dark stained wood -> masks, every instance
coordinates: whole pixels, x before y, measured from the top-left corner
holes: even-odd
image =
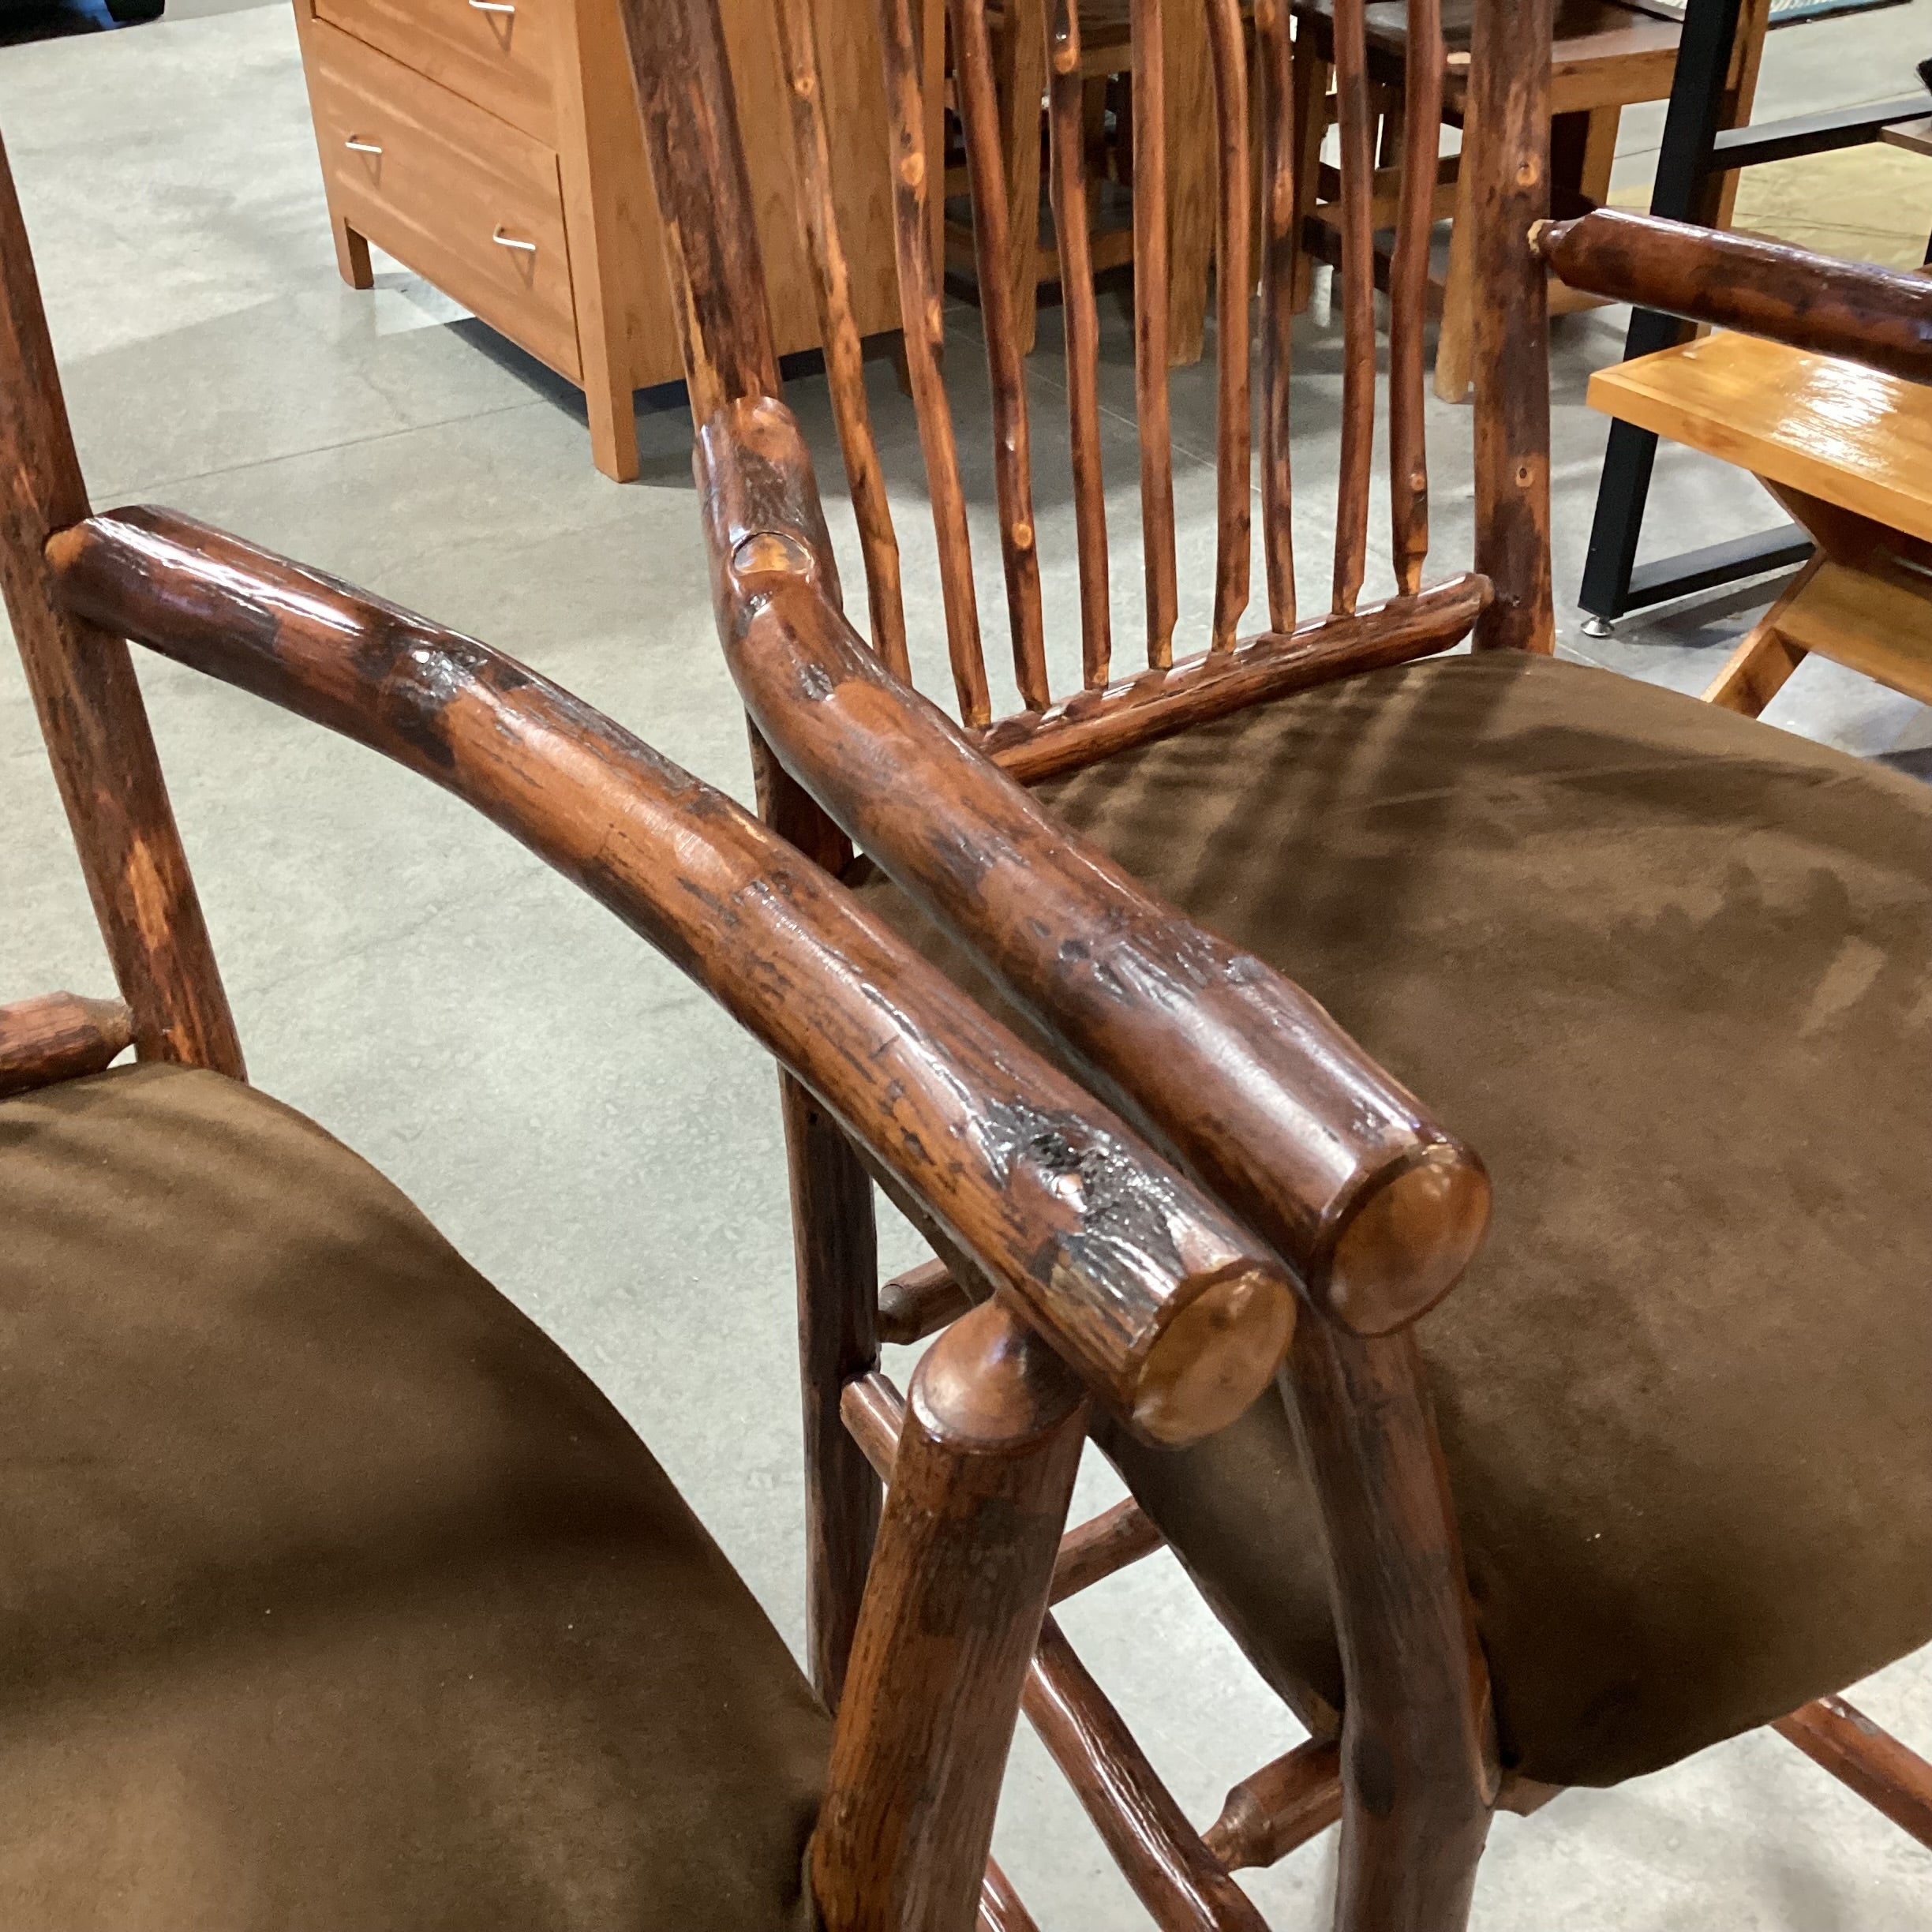
[[[1048,1347],[1006,1309],[988,1304],[956,1323],[922,1360],[910,1392],[829,1768],[826,1795],[808,1859],[815,1896],[828,1924],[842,1932],[890,1932],[972,1926],[981,1896],[1000,1784],[1084,1440],[1085,1410],[1079,1384]]]
[[[849,1383],[842,1393],[841,1410],[846,1428],[880,1477],[889,1477],[904,1414],[904,1400],[889,1377],[875,1370]]]
[[[1131,1499],[1065,1532],[1054,1562],[1050,1601],[1056,1604],[1163,1547],[1164,1539]],[[842,1413],[846,1429],[880,1477],[889,1477],[894,1450],[904,1420],[904,1401],[889,1378],[876,1371],[855,1379],[843,1391]]]
[[[855,841],[976,953],[1019,1001],[1050,1026],[1099,1083],[1145,1121],[1289,1263],[1315,1305],[1363,1332],[1381,1332],[1411,1320],[1454,1286],[1487,1222],[1488,1183],[1481,1166],[1296,987],[1152,900],[1132,878],[1061,827],[930,705],[888,677],[818,586],[808,527],[753,539],[717,509],[739,492],[725,479],[710,483],[714,556],[758,556],[762,567],[721,587],[721,629],[734,676],[760,733]],[[706,432],[701,449],[722,459],[731,439]],[[1154,1401],[1159,1378],[1139,1385],[1141,1401]],[[1277,1318],[1253,1309],[1256,1335]],[[1121,986],[1145,989],[1144,997],[1122,1001]],[[1136,1417],[1158,1435],[1151,1410]]]
[[[1267,1932],[1260,1915],[1208,1849],[1154,1771],[1118,1713],[1049,1616],[1041,1627],[1038,1653],[1027,1679],[1023,1706],[1029,1722],[1068,1778],[1118,1866],[1155,1922],[1164,1929],[1204,1928],[1208,1932]]]
[[[875,1368],[879,1357],[874,1295],[878,1264],[871,1181],[843,1131],[807,1088],[788,1073],[781,1076],[781,1104],[790,1177],[805,1448],[807,1652],[814,1685],[829,1709],[839,1705],[879,1519],[879,1479],[845,1427],[840,1402],[847,1383]]]
[[[1287,636],[1264,634],[1226,653],[1199,654],[1166,671],[1150,670],[1095,692],[1079,694],[1039,715],[1006,718],[977,738],[979,745],[1017,781],[1029,785],[1080,769],[1133,747],[1245,710],[1252,705],[1358,672],[1410,661],[1450,648],[1468,635],[1490,595],[1485,580],[1466,576],[1448,581],[1410,600],[1371,606],[1351,616],[1312,619]]]
[[[839,231],[833,200],[830,153],[811,0],[777,0],[777,19],[790,96],[799,189],[814,281],[828,380],[867,572],[872,642],[897,676],[910,679],[899,552],[864,384],[863,346],[853,313],[849,267]]]
[[[1548,369],[1548,276],[1528,238],[1548,212],[1549,63],[1521,57],[1522,48],[1549,44],[1552,0],[1475,0],[1468,94],[1473,151],[1463,164],[1472,171],[1473,266],[1481,298],[1474,304],[1476,567],[1495,586],[1497,597],[1476,626],[1477,649],[1513,648],[1548,654],[1556,648],[1550,549],[1549,401],[1547,380],[1523,374]]]
[[[0,1098],[100,1072],[133,1043],[133,1016],[121,1001],[95,999],[62,992],[0,1006]]]
[[[990,713],[963,488],[961,485],[953,421],[940,363],[944,343],[943,301],[930,246],[925,100],[909,0],[877,0],[892,139],[896,239],[906,359],[930,495],[950,657],[960,715],[969,722],[985,723]],[[698,408],[694,393],[694,417],[702,425],[716,412]],[[1004,287],[1003,270],[990,279]]]
[[[242,1054],[175,822],[128,650],[119,638],[78,622],[56,600],[42,554],[49,535],[87,518],[89,505],[69,426],[25,229],[4,150],[0,150],[0,586],[89,893],[121,994],[133,1013],[140,1057],[200,1065],[243,1078]]]
[[[1333,1324],[1303,1323],[1290,1355],[1286,1384],[1303,1458],[1316,1489],[1336,1589],[1336,1623],[1347,1694],[1341,1741],[1344,1803],[1336,1932],[1461,1932],[1499,1784],[1487,1672],[1477,1637],[1452,1500],[1413,1331],[1370,1341],[1349,1335]]]
[[[1780,1734],[1921,1843],[1932,1848],[1932,1766],[1840,1697],[1832,1696],[1811,1702],[1773,1726]]]
[[[676,243],[665,250],[675,305],[683,322],[687,378],[695,411],[702,417],[746,393],[777,392],[778,379],[747,169],[738,131],[735,88],[721,31],[713,15],[663,0],[618,0],[644,125],[654,185],[666,228]]]
[[[1002,162],[1001,122],[983,0],[949,0],[955,62],[955,86],[964,136],[972,189],[979,290],[988,354],[994,441],[994,463],[1017,684],[1027,708],[1039,710],[1049,701],[1037,544],[1032,502],[1029,417],[1012,276],[1007,187]]]
[[[957,1284],[947,1263],[934,1260],[899,1275],[880,1286],[878,1299],[878,1325],[880,1340],[898,1346],[910,1346],[939,1331],[972,1307],[972,1298]]]
[[[1051,193],[1060,255],[1070,433],[1081,605],[1083,683],[1088,689],[1104,687],[1110,672],[1111,635],[1108,541],[1099,410],[1099,324],[1092,256],[1078,0],[1052,0],[1046,14],[1052,150]]]
[[[1056,1604],[1165,1547],[1163,1535],[1131,1497],[1066,1533],[1055,1566],[1050,1601]]]
[[[92,520],[49,545],[64,599],[78,613],[368,744],[471,803],[607,905],[713,994],[809,1088],[847,1133],[929,1210],[1118,1408],[1155,1436],[1183,1440],[1217,1425],[1264,1383],[1292,1320],[1288,1284],[1265,1251],[1075,1085],[1029,1053],[853,902],[828,874],[743,811],[540,676],[477,642],[177,515],[137,510]],[[888,690],[904,692],[848,629],[844,635]]]
[[[1252,437],[1249,316],[1252,281],[1249,268],[1252,225],[1247,54],[1240,0],[1207,0],[1207,16],[1215,87],[1219,148],[1217,223],[1217,560],[1211,650],[1223,653],[1234,647],[1240,619],[1249,602],[1251,567]]]
[[[1164,0],[1132,0],[1135,270],[1135,358],[1148,664],[1157,668],[1170,665],[1178,610],[1170,390],[1168,182]]]
[[[1376,407],[1375,266],[1371,204],[1374,160],[1364,32],[1364,0],[1335,0],[1333,28],[1335,77],[1341,145],[1341,254],[1337,272],[1343,321],[1343,384],[1332,608],[1340,615],[1354,611],[1365,578]]]
[[[1575,220],[1544,227],[1536,238],[1541,254],[1571,287],[1857,362],[1915,382],[1932,382],[1932,286],[1923,275],[1833,258],[1785,244],[1612,209],[1600,209]]]
[[[1270,1866],[1339,1821],[1342,1811],[1339,1747],[1333,1739],[1312,1739],[1243,1780],[1230,1791],[1221,1815],[1204,1837],[1208,1849],[1230,1870]]]
[[[1404,86],[1402,175],[1395,253],[1391,271],[1389,375],[1389,432],[1392,525],[1391,550],[1399,591],[1410,596],[1419,590],[1428,547],[1428,481],[1426,457],[1424,341],[1429,289],[1429,256],[1439,169],[1440,129],[1446,61],[1442,36],[1441,0],[1409,0]]]
[[[1263,533],[1271,631],[1291,633],[1296,624],[1296,590],[1294,566],[1290,388],[1297,211],[1294,177],[1297,147],[1289,0],[1256,0],[1253,13],[1263,120],[1261,308],[1263,336],[1261,467]]]
[[[998,1863],[989,1859],[983,1884],[978,1923],[980,1932],[1039,1932],[1035,1922]]]

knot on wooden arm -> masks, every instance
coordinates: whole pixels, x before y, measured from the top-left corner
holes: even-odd
[[[1533,245],[1565,283],[1578,290],[1775,340],[1794,347],[1852,361],[1914,382],[1932,382],[1932,279],[1874,265],[1843,260],[1790,245],[1619,210],[1599,209],[1572,221],[1544,225],[1533,234]]]
[[[807,454],[782,405],[762,398],[720,411],[701,432],[698,457],[724,643],[754,724],[786,768],[854,841],[974,953],[1098,1087],[1168,1144],[1186,1168],[1271,1242],[1314,1306],[1357,1333],[1380,1335],[1406,1326],[1450,1290],[1486,1228],[1490,1189],[1482,1165],[1345,1034],[1320,1005],[1263,963],[1207,934],[1057,822],[933,706],[891,676],[840,613]]]
[[[77,615],[345,733],[465,799],[608,906],[715,998],[815,1094],[873,1162],[929,1215],[1119,1414],[1154,1440],[1186,1441],[1230,1421],[1266,1384],[1286,1350],[1294,1323],[1290,1285],[1267,1249],[1069,1078],[1033,1054],[864,910],[837,882],[736,804],[549,680],[485,646],[180,515],[143,509],[96,518],[57,534],[47,547],[61,598]]]

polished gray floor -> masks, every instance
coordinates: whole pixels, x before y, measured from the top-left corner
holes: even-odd
[[[326,1123],[408,1189],[464,1250],[580,1358],[651,1442],[789,1638],[799,1638],[802,1548],[784,1180],[769,1065],[679,975],[489,828],[376,758],[159,661],[143,671],[178,807],[260,1084]],[[620,489],[592,471],[577,399],[389,263],[366,295],[336,280],[289,13],[279,5],[0,52],[0,118],[35,240],[81,449],[98,502],[163,499],[490,638],[574,687],[707,777],[744,792],[743,730],[711,631],[680,403],[644,399],[642,480]],[[1755,1736],[1612,1793],[1571,1793],[1533,1822],[1499,1824],[1477,1904],[1480,1926],[1906,1932],[1932,1918],[1932,1861],[1774,1739]],[[1194,1815],[1297,1733],[1163,1557],[1069,1608],[1072,1631]],[[109,984],[11,655],[0,668],[0,996]],[[1565,647],[1673,686],[1696,687],[1771,586],[1582,643],[1572,608],[1604,429],[1582,402],[1586,372],[1618,353],[1618,317],[1567,321],[1556,330],[1556,567]],[[1032,1739],[1021,1736],[1001,1824],[999,1852],[1049,1927],[1132,1927],[1145,1923]],[[1932,0],[1775,36],[1766,97],[1786,110],[1899,92],[1932,24]],[[1806,667],[1772,714],[1781,724],[1912,769],[1932,769],[1932,713],[1827,668]],[[1748,477],[1669,451],[1661,462],[1653,527],[1672,545],[1744,533],[1768,511]],[[1337,342],[1319,305],[1297,343],[1304,555],[1319,556],[1338,383]],[[1204,614],[1211,534],[1211,379],[1204,369],[1174,384],[1189,617]],[[1056,328],[1049,316],[1033,373],[1042,425],[1042,551],[1069,548]],[[1439,561],[1467,557],[1469,415],[1433,410]],[[1252,1885],[1282,1928],[1322,1924],[1331,1852],[1317,1844]],[[1133,528],[1128,349],[1118,316],[1108,329],[1109,459],[1119,517]],[[1932,1739],[1932,1672],[1914,1660],[1861,1694],[1881,1719]],[[920,575],[915,450],[881,371],[911,578]],[[953,358],[965,440],[984,451],[984,399],[964,340]],[[799,382],[792,399],[823,447],[828,420],[822,384]],[[1065,635],[1073,587],[1064,570],[1047,586]],[[1131,566],[1116,608],[1122,638],[1135,633]],[[987,608],[995,608],[997,558],[981,544]],[[1633,116],[1629,167],[1656,137]]]

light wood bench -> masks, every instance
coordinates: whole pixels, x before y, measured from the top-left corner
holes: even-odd
[[[1932,702],[1932,388],[1831,357],[1728,331],[1597,373],[1588,397],[1597,409],[1750,470],[1816,543],[1816,555],[1737,649],[1705,695],[1708,701],[1755,717],[1810,653],[1818,653],[1922,702]]]

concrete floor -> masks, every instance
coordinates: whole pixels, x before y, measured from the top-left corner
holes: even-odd
[[[784,1174],[769,1065],[673,972],[498,834],[384,762],[233,692],[152,661],[142,670],[174,798],[259,1083],[315,1116],[399,1181],[466,1252],[586,1364],[653,1446],[790,1639],[800,1638],[802,1545]],[[577,397],[390,263],[361,296],[336,280],[289,12],[276,5],[0,52],[0,117],[32,229],[83,455],[99,503],[162,499],[499,642],[742,796],[747,783],[740,717],[712,635],[680,402],[644,399],[642,479],[620,489],[592,471]],[[1778,1741],[1758,1735],[1610,1793],[1573,1792],[1533,1822],[1501,1821],[1481,1882],[1478,1926],[1907,1932],[1932,1915],[1932,1860]],[[1228,1784],[1296,1740],[1297,1731],[1163,1557],[1069,1607],[1065,1621],[1193,1816],[1211,1818]],[[110,984],[11,653],[0,665],[0,997]],[[1124,1928],[1146,1923],[1037,1748],[1022,1732],[1002,1818],[998,1852],[1046,1926]],[[1768,111],[1900,92],[1932,25],[1932,0],[1774,36],[1766,64]],[[1582,401],[1587,370],[1618,354],[1620,320],[1606,313],[1556,330],[1556,574],[1566,650],[1604,429]],[[1932,775],[1932,713],[1849,677],[1807,666],[1772,714],[1783,724]],[[1578,653],[1683,689],[1701,685],[1773,585],[1638,623]],[[1769,509],[1748,477],[1666,451],[1651,526],[1684,545],[1757,528]],[[1339,352],[1319,305],[1297,346],[1301,523],[1307,556],[1324,541]],[[1174,382],[1188,616],[1204,616],[1211,532],[1211,375],[1203,369]],[[1054,324],[1036,359],[1043,554],[1070,551]],[[1438,564],[1459,567],[1469,541],[1468,413],[1433,409]],[[1282,1929],[1323,1924],[1333,1854],[1320,1842],[1251,1885]],[[1932,1739],[1932,1672],[1917,1659],[1866,1687],[1860,1702],[1908,1735]],[[961,343],[962,439],[983,452],[984,392]],[[885,380],[894,483],[914,494],[912,439]],[[1109,425],[1119,517],[1133,528],[1129,423]],[[1108,399],[1125,415],[1130,351],[1118,317],[1108,322]],[[831,464],[822,384],[801,381],[792,397]],[[1073,584],[1050,572],[1049,606],[1069,637]],[[1638,114],[1626,135],[1631,170],[1656,137]],[[1130,564],[1116,613],[1123,639],[1136,634]],[[910,503],[901,527],[916,578],[920,522]],[[979,564],[990,609],[998,565],[986,541]],[[912,608],[915,630],[937,635],[931,598]],[[918,1258],[903,1229],[887,1236],[894,1260]],[[1095,1470],[1084,1501],[1118,1492]]]

